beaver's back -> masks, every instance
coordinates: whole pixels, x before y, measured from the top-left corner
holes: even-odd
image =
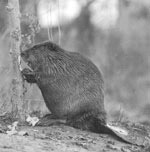
[[[103,113],[105,112],[104,107],[104,102],[103,83],[103,79],[101,74],[97,67],[88,59],[84,57],[78,53],[74,53],[65,51],[66,52],[62,52],[67,55],[67,58],[62,58],[59,62],[55,60],[55,65],[57,69],[55,75],[56,76],[47,74],[46,78],[47,80],[45,84],[45,80],[40,79],[39,87],[40,87],[42,93],[47,106],[53,114],[59,117],[71,117],[80,113],[88,112]]]

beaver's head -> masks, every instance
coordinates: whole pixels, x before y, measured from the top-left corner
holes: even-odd
[[[60,64],[60,62],[63,58],[64,60],[64,50],[60,48],[60,47],[55,44],[51,42],[45,42],[40,44],[35,45],[32,47],[26,50],[21,53],[21,56],[24,61],[33,71],[48,72],[50,73],[50,70],[53,70],[54,68],[60,66],[55,64]]]

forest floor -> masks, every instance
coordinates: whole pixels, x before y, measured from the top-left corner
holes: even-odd
[[[109,135],[103,134],[98,134],[80,130],[64,125],[65,124],[54,125],[47,127],[27,126],[29,125],[18,126],[17,130],[18,132],[20,131],[26,133],[24,134],[20,135],[16,133],[16,134],[11,135],[6,133],[7,128],[5,122],[5,128],[3,123],[0,122],[0,152],[150,152],[150,129],[148,125],[127,125],[132,127],[132,131],[129,132],[135,137],[133,138],[138,137],[140,138],[136,138],[136,142],[140,144],[144,145],[144,147],[135,146],[128,144],[126,144],[117,140]]]

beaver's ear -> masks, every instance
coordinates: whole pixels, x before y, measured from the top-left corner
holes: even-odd
[[[58,52],[58,50],[60,50],[59,46],[56,44],[51,42],[47,42],[46,44],[45,42],[45,45],[48,49],[49,51],[54,52]]]

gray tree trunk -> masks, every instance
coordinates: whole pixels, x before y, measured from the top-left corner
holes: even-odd
[[[13,116],[19,118],[20,120],[24,120],[25,118],[25,112],[23,96],[23,83],[22,78],[20,72],[20,67],[19,69],[20,63],[20,58],[19,60],[20,54],[21,34],[20,21],[20,16],[21,18],[19,4],[19,0],[8,0],[8,4],[7,8],[9,16],[9,18],[10,24],[9,22],[10,29],[10,33],[11,39],[10,37],[11,43],[11,47],[10,52],[12,60],[12,70],[13,72],[11,88],[11,94],[12,112]]]

